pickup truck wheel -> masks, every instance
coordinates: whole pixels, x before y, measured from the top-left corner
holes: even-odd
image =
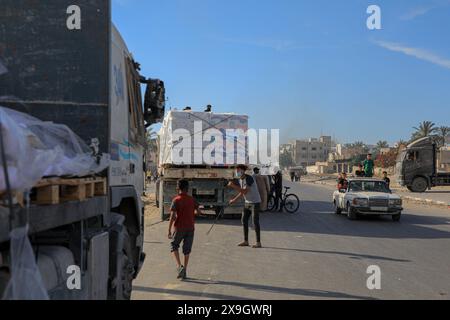
[[[334,210],[335,214],[340,215],[342,213],[342,209],[337,205],[336,201],[334,201]]]
[[[349,203],[347,206],[347,215],[348,219],[352,220],[356,220],[357,218],[357,214],[354,209]]]
[[[392,220],[396,222],[400,221],[401,217],[401,213],[396,214],[392,215]]]
[[[426,191],[428,187],[428,181],[424,178],[422,177],[418,177],[414,179],[411,186],[412,192],[414,192],[421,193]]]

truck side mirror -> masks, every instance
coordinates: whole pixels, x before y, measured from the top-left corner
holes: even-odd
[[[146,122],[146,128],[153,124],[162,121],[165,111],[165,103],[166,99],[165,94],[165,89],[164,82],[158,79],[149,79],[141,78],[141,83],[147,84],[144,99],[144,119]]]

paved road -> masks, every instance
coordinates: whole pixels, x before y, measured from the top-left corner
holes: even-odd
[[[146,229],[145,246],[147,257],[143,269],[134,284],[133,299],[450,299],[450,214],[448,210],[408,204],[401,223],[393,223],[390,218],[368,218],[358,221],[349,221],[346,217],[333,214],[330,202],[331,187],[305,184],[294,186],[293,191],[302,197],[301,212],[296,215],[269,213],[262,216],[261,220],[263,231],[263,249],[241,248],[235,246],[243,238],[239,220],[222,220],[210,235],[205,236],[212,220],[200,220],[197,226],[195,243],[189,272],[190,280],[183,282],[175,279],[175,268],[168,249],[167,222],[153,225],[154,221],[149,221]],[[378,265],[382,271],[381,290],[371,291],[366,288],[367,268],[371,265]]]

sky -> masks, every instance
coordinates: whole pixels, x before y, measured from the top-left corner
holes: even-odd
[[[370,144],[385,140],[392,144],[401,139],[409,139],[414,126],[427,119],[439,125],[450,125],[450,0],[342,0],[338,1],[318,0],[112,0],[113,21],[121,33],[134,57],[141,64],[143,76],[164,79],[168,100],[166,109],[190,106],[200,111],[208,104],[212,104],[215,112],[231,112],[249,115],[251,128],[260,129],[280,129],[281,143],[293,139],[330,135],[342,143],[360,140]],[[368,5],[377,4],[381,10],[381,30],[369,30],[366,25]]]

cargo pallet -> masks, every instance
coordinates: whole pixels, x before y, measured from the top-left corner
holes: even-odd
[[[30,195],[30,203],[36,205],[53,205],[71,201],[81,201],[98,196],[103,196],[107,194],[107,183],[106,178],[99,177],[81,178],[72,178],[68,179],[57,177],[59,178],[48,178],[40,180],[31,190]],[[18,203],[23,206],[24,202],[23,195],[19,193],[14,193],[15,198]]]

